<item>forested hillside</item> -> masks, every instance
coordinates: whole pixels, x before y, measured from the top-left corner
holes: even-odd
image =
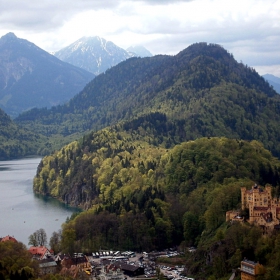
[[[85,210],[65,223],[56,250],[68,252],[91,252],[99,248],[148,251],[179,246],[184,251],[187,246],[196,245],[198,249],[195,254],[186,255],[188,273],[206,279],[211,276],[221,280],[239,266],[244,256],[267,266],[270,275],[280,275],[278,263],[275,259],[279,238],[277,231],[271,234],[268,242],[259,228],[246,224],[242,225],[225,223],[225,211],[240,208],[240,186],[250,187],[256,183],[262,186],[269,184],[273,186],[273,195],[280,196],[280,161],[275,157],[280,155],[280,134],[279,130],[280,112],[280,96],[254,70],[235,61],[231,55],[218,45],[201,43],[193,45],[175,56],[159,56],[141,59],[133,58],[118,65],[95,78],[82,92],[65,105],[46,110],[33,110],[22,115],[16,120],[47,135],[68,137],[74,133],[81,133],[92,130],[78,140],[72,142],[50,155],[42,159],[34,179],[34,192],[52,196],[74,206],[80,206]],[[245,210],[242,214],[245,218],[248,214]]]
[[[162,249],[180,245],[182,250],[186,246],[196,245],[199,249],[188,267],[191,274],[213,275],[215,273],[227,275],[233,268],[237,268],[244,257],[262,258],[262,262],[269,263],[266,255],[260,253],[261,248],[255,239],[262,240],[261,231],[251,226],[244,226],[240,230],[237,225],[231,226],[225,223],[225,211],[240,208],[240,186],[250,187],[255,183],[274,185],[274,194],[279,195],[280,163],[258,141],[247,141],[223,138],[203,138],[188,142],[184,142],[170,149],[159,148],[141,140],[141,136],[133,130],[130,134],[111,129],[105,129],[87,136],[79,142],[72,143],[53,155],[43,159],[34,182],[34,190],[60,197],[69,203],[79,203],[88,209],[66,223],[63,227],[60,249],[71,252],[80,251],[91,252],[101,247],[128,250],[145,250]],[[223,271],[214,272],[217,263],[216,256],[222,256],[223,260]],[[214,246],[226,237],[221,249],[222,255]],[[236,243],[234,233],[238,230],[243,243]],[[250,238],[252,234],[252,241],[248,242],[245,237]],[[234,255],[238,249],[239,255]],[[273,247],[266,248],[272,251]]]
[[[110,125],[115,124],[122,120],[129,120],[133,118],[142,117],[152,112],[158,112],[165,115],[167,122],[175,126],[181,141],[191,140],[204,136],[224,136],[250,140],[257,139],[276,155],[280,154],[278,125],[280,121],[280,97],[256,71],[234,60],[233,56],[221,47],[214,44],[199,43],[192,45],[175,56],[158,56],[147,58],[133,58],[121,63],[95,78],[92,82],[87,85],[81,93],[77,95],[68,103],[62,106],[54,107],[50,110],[42,109],[34,109],[19,116],[16,121],[45,135],[56,135],[67,137],[74,133],[82,133],[92,130],[96,131]]]
[[[40,155],[44,154],[45,147],[49,152],[48,147],[48,141],[47,137],[28,131],[27,129],[17,125],[11,120],[9,116],[0,109],[0,160],[5,160],[17,158],[24,157],[32,155]]]

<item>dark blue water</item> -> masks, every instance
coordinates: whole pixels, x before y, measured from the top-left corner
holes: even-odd
[[[28,246],[28,237],[41,227],[46,230],[48,241],[54,231],[61,229],[61,224],[65,222],[66,218],[71,216],[72,213],[79,210],[70,207],[54,199],[40,196],[33,194],[33,179],[36,173],[37,167],[40,161],[40,158],[29,158],[25,159],[8,161],[0,161],[0,237],[3,237],[7,235],[14,236],[17,240],[22,242]]]

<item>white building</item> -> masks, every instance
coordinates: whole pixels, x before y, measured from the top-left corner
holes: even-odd
[[[99,277],[100,277],[100,280],[124,280],[125,278],[125,277],[122,270],[114,265],[115,264],[108,264],[110,265],[106,265],[102,266]]]

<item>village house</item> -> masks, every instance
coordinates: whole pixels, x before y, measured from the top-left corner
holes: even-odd
[[[139,275],[143,275],[144,273],[144,268],[136,265],[127,264],[126,262],[120,261],[115,261],[113,262],[109,260],[103,260],[102,263],[104,266],[112,264],[117,268],[121,269],[125,275],[127,275],[130,277],[135,277]]]
[[[72,259],[72,263],[77,266],[80,270],[87,271],[91,271],[92,269],[91,270],[91,265],[86,256],[82,254],[80,255],[75,255]]]
[[[62,260],[65,259],[71,259],[71,258],[70,254],[57,254],[55,257],[55,261],[59,264],[61,264]]]
[[[56,262],[54,258],[52,257],[50,257],[39,261],[39,263],[40,275],[53,274],[57,273],[58,267]]]
[[[65,275],[69,274],[70,275],[74,277],[76,277],[80,272],[83,273],[90,274],[92,271],[91,265],[86,256],[82,254],[77,254],[73,257],[68,256],[70,255],[61,255],[59,258],[61,259],[60,263],[62,268],[62,273]]]
[[[0,238],[0,241],[3,242],[10,241],[18,243],[16,242],[18,242],[14,237],[7,235],[9,236],[6,236],[2,238]]]
[[[40,246],[36,247],[37,246],[33,246],[28,249],[28,250],[32,255],[34,259],[40,260],[47,259],[49,257],[53,257],[53,251],[48,249],[48,248],[44,246]]]
[[[226,214],[226,221],[230,221],[232,222],[236,221],[238,222],[245,221],[243,220],[245,219],[240,216],[240,212],[238,211],[230,210],[232,211],[227,211]]]
[[[241,270],[240,268],[241,274],[241,280],[256,280],[259,275],[263,275],[265,272],[263,265],[250,261],[246,259],[244,259],[241,263]]]
[[[99,276],[100,280],[124,280],[125,278],[124,274],[120,267],[118,267],[114,264],[110,263],[111,264],[103,265],[102,267]]]

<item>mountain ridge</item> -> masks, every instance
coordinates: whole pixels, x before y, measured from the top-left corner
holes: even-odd
[[[144,47],[140,45],[133,45],[126,49],[127,51],[135,54],[135,56],[146,57],[150,57],[154,55],[148,50]]]
[[[75,132],[83,133],[83,137],[66,145],[43,159],[39,165],[33,186],[34,192],[50,195],[66,203],[83,207],[86,211],[70,219],[63,225],[61,247],[66,251],[83,251],[91,252],[101,247],[129,250],[158,250],[179,246],[184,253],[189,246],[198,246],[196,251],[185,255],[187,260],[186,273],[200,279],[225,278],[240,266],[242,259],[250,257],[267,265],[270,271],[279,273],[279,263],[275,260],[278,253],[279,234],[275,231],[269,238],[263,237],[263,230],[251,225],[225,222],[225,211],[240,208],[240,187],[250,187],[256,183],[264,185],[271,184],[276,197],[280,195],[280,161],[274,156],[280,156],[280,97],[255,70],[234,60],[233,56],[220,46],[215,44],[197,43],[174,56],[156,56],[149,58],[131,58],[111,68],[98,76],[65,105],[46,110],[34,110],[21,115],[17,120],[21,124],[50,135],[64,133],[65,137]],[[240,214],[246,219],[246,210]]]
[[[244,120],[237,123],[234,117],[241,118],[236,115],[235,110],[240,112],[244,119],[249,118],[248,124],[251,128],[253,120],[260,120],[263,109],[267,115],[269,111],[278,110],[279,96],[261,76],[253,69],[235,61],[232,55],[218,45],[212,44],[201,43],[192,45],[175,56],[160,55],[147,58],[131,58],[115,66],[98,76],[66,104],[49,110],[33,110],[25,113],[18,117],[15,121],[27,125],[45,135],[51,131],[62,134],[66,136],[72,133],[95,130],[152,112],[164,113],[171,120],[178,120],[182,119],[197,123],[199,118],[206,119],[202,121],[205,131],[196,132],[201,136],[214,136],[214,131],[207,119],[218,125],[219,136],[222,136],[222,130],[228,136],[236,129],[233,125],[238,125],[239,132],[234,134],[236,138],[240,134],[247,137],[251,133],[246,131]],[[224,119],[225,112],[214,103],[216,99],[229,107],[235,106],[231,114]],[[213,118],[213,111],[217,111],[217,117]],[[71,125],[63,116],[72,120]],[[270,98],[275,102],[275,107],[273,107]],[[280,136],[273,136],[274,142]],[[196,134],[189,133],[193,139]]]
[[[66,47],[54,53],[54,55],[63,61],[67,62],[76,66],[84,69],[96,75],[104,72],[109,68],[114,66],[120,62],[125,60],[131,57],[135,56],[135,54],[130,53],[114,44],[114,43],[98,36],[93,37],[83,37]]]
[[[88,82],[94,78],[93,74],[69,64],[61,61],[38,47],[34,44],[24,39],[17,38],[15,34],[10,32],[0,38],[0,67],[1,71],[0,78],[0,106],[5,112],[14,117],[24,111],[34,107],[50,107],[67,101],[81,90]]]
[[[44,154],[43,150],[48,144],[48,140],[46,136],[39,135],[35,132],[28,131],[28,130],[14,123],[10,117],[0,108],[0,160],[7,160],[19,158],[29,156],[39,155]]]
[[[279,94],[280,94],[280,78],[275,76],[271,74],[266,74],[262,76],[262,77],[269,82],[272,87],[273,85],[274,90]]]

